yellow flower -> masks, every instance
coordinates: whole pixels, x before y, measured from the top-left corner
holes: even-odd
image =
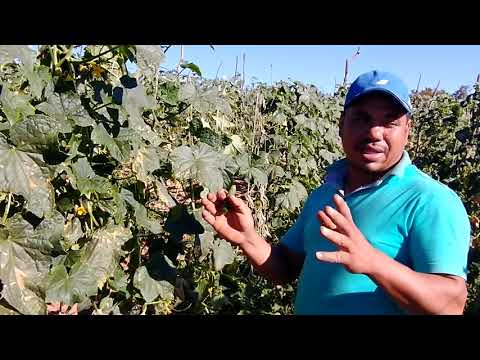
[[[102,67],[95,63],[91,63],[91,67],[93,76],[96,78],[100,78],[105,71]]]
[[[87,210],[82,206],[81,206],[77,208],[76,212],[78,216],[83,216],[87,214]]]

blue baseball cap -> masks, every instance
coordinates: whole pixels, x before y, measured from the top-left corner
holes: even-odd
[[[364,95],[374,91],[379,91],[387,94],[393,97],[408,113],[412,113],[412,106],[410,100],[408,89],[401,79],[391,73],[375,70],[368,72],[361,75],[352,83],[347,93],[344,108],[346,109],[353,101],[358,99]]]

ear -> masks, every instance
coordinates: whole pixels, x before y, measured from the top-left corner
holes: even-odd
[[[342,111],[340,116],[339,125],[339,136],[342,137],[343,133],[344,121],[345,115],[343,111]]]
[[[407,117],[406,121],[405,136],[404,140],[406,145],[408,143],[411,132],[412,126],[412,122],[411,117]]]
[[[412,125],[412,121],[411,117],[407,117],[406,123],[407,139],[409,136],[411,131]]]

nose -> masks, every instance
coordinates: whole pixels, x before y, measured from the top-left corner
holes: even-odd
[[[383,127],[374,125],[375,126],[371,126],[367,131],[368,131],[368,138],[373,141],[379,141],[383,139]]]

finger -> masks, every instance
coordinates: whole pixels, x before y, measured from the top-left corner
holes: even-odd
[[[339,231],[347,235],[350,235],[351,231],[352,224],[351,221],[338,211],[330,206],[326,206],[324,212],[333,223],[335,224]]]
[[[346,260],[346,253],[341,251],[329,252],[324,252],[318,251],[317,253],[316,251],[316,256],[317,260],[325,262],[332,263],[345,264]]]
[[[228,194],[228,192],[224,189],[222,189],[217,192],[217,199],[222,200],[220,201],[224,201],[226,198]]]
[[[213,215],[217,215],[218,211],[217,206],[216,208],[215,204],[208,200],[204,201],[202,201],[202,203],[205,209]]]
[[[343,198],[340,195],[336,194],[333,197],[334,202],[338,211],[348,219],[352,221],[353,223],[353,221],[350,210],[347,204]]]
[[[217,197],[216,193],[209,193],[207,196],[208,200],[209,200],[214,203],[215,201],[216,203]]]
[[[215,218],[209,211],[205,210],[202,213],[203,218],[211,225],[213,226],[215,222]]]
[[[214,204],[206,197],[203,198],[202,197],[200,201],[203,206],[206,206],[208,204]]]
[[[205,209],[209,211],[211,214],[215,216],[219,211],[219,205],[217,200],[217,203],[214,203],[206,198],[204,198],[200,200]]]
[[[321,223],[323,225],[333,230],[335,230],[337,227],[334,223],[329,217],[323,210],[321,210],[317,213],[317,217]]]
[[[341,248],[349,249],[350,243],[350,242],[349,238],[342,234],[336,231],[330,229],[324,226],[321,226],[320,231],[321,235],[334,244]]]
[[[246,203],[239,198],[238,198],[233,195],[228,195],[227,200],[232,206],[233,210],[240,213],[245,214],[250,214],[250,210],[248,206],[245,204]]]

